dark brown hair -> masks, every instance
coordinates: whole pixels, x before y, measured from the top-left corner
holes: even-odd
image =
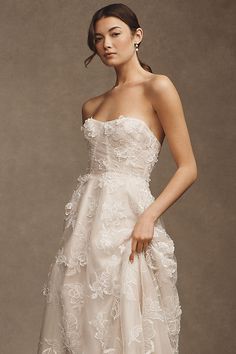
[[[96,21],[97,21],[103,17],[108,17],[110,16],[117,17],[128,25],[133,35],[137,28],[141,27],[139,24],[137,17],[133,11],[126,5],[121,3],[114,3],[116,4],[111,4],[104,7],[96,11],[92,18],[89,28],[87,42],[88,46],[93,52],[93,54],[86,58],[84,61],[86,68],[90,62],[96,54],[96,49],[94,40],[95,38],[94,33],[95,25]],[[144,63],[140,60],[138,56],[138,51],[137,56],[140,64],[146,71],[153,72],[150,66]],[[139,45],[142,43],[140,41]]]

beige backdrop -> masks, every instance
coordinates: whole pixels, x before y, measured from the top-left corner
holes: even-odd
[[[0,103],[1,125],[0,133],[1,153],[1,299],[1,328],[0,353],[5,354],[31,354],[36,353],[44,299],[40,290],[47,276],[48,268],[55,255],[62,232],[65,203],[69,200],[78,176],[84,172],[87,165],[86,146],[80,130],[81,120],[81,104],[88,98],[103,92],[112,86],[115,78],[113,70],[104,66],[97,56],[86,70],[82,61],[91,53],[87,46],[87,32],[91,17],[97,9],[111,2],[105,1],[51,0],[0,0]],[[183,311],[180,338],[180,354],[228,354],[236,351],[233,318],[233,300],[235,243],[233,235],[233,225],[235,218],[233,207],[233,189],[235,182],[233,163],[235,159],[235,84],[233,80],[235,57],[233,12],[236,3],[232,0],[175,0],[143,1],[136,0],[124,2],[136,12],[144,32],[144,39],[139,52],[141,59],[152,67],[154,73],[165,74],[172,79],[181,97],[198,167],[198,180],[164,215],[166,226],[175,243],[178,266],[178,288]],[[158,166],[153,170],[151,186],[152,193],[157,196],[175,171],[175,165],[165,140]]]

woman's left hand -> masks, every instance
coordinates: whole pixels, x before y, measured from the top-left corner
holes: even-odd
[[[139,253],[146,250],[146,249],[148,245],[151,241],[153,237],[154,229],[154,221],[150,214],[144,213],[139,216],[138,220],[135,225],[131,235],[132,239],[131,248],[131,253],[129,257],[130,262],[133,263],[134,257],[135,252]]]

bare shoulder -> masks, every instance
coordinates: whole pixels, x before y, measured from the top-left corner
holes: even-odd
[[[164,94],[169,92],[170,93],[175,91],[176,93],[177,91],[174,85],[174,84],[171,79],[167,76],[162,74],[154,74],[148,83],[148,87],[151,93],[159,95]]]
[[[168,76],[164,75],[154,75],[151,79],[148,84],[148,93],[149,97],[154,109],[157,113],[167,109],[167,107],[173,106],[180,108],[182,104],[180,98],[179,94],[173,82]]]
[[[88,99],[82,104],[82,123],[84,123],[86,119],[86,118],[91,117],[96,109],[100,104],[103,101],[105,94],[100,94],[102,95],[95,96]]]

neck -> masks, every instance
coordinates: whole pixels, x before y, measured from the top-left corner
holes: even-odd
[[[116,81],[114,87],[114,88],[118,88],[124,85],[131,84],[140,80],[147,74],[147,70],[143,69],[138,60],[138,59],[137,55],[133,55],[131,59],[124,63],[120,64],[120,65],[115,67],[116,75]]]

